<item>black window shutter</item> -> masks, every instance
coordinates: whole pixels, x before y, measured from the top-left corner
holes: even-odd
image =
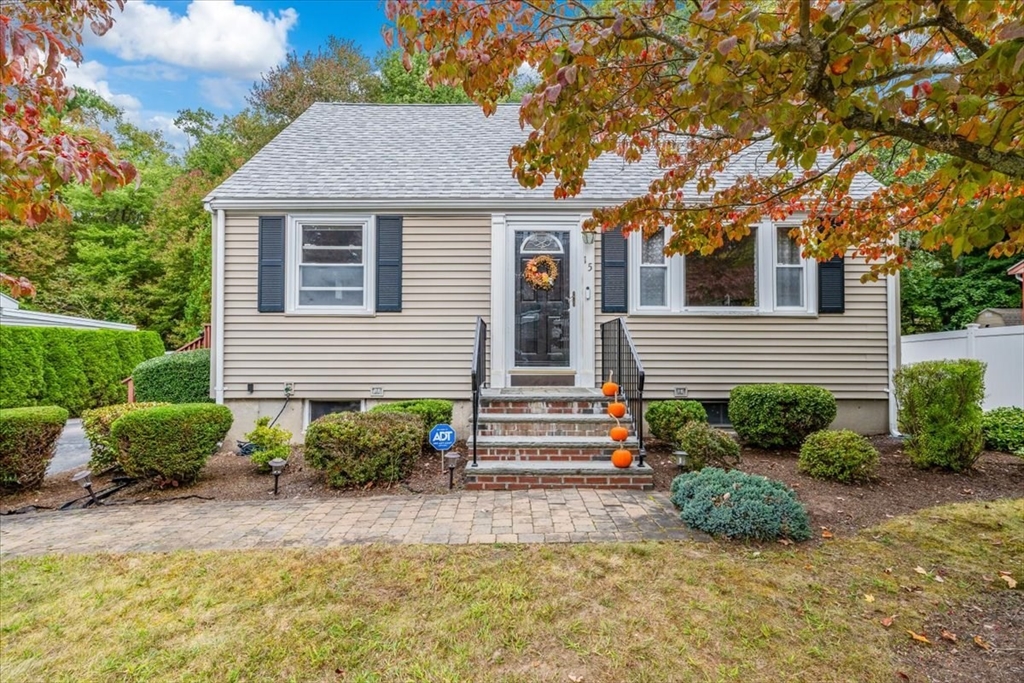
[[[845,313],[845,275],[844,271],[845,261],[844,257],[838,256],[828,261],[818,263],[818,313]]]
[[[285,220],[283,216],[260,216],[259,221],[258,250],[258,312],[283,312],[285,308]]]
[[[376,258],[377,262],[376,279],[376,312],[400,312],[402,308],[402,242],[403,220],[402,216],[378,216],[376,224]]]
[[[628,289],[627,238],[623,234],[620,228],[616,230],[602,233],[602,312],[609,313],[628,313]]]

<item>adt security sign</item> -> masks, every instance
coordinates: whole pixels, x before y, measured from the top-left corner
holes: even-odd
[[[429,435],[429,442],[432,447],[439,451],[446,451],[450,449],[454,446],[456,439],[456,432],[450,425],[444,424],[437,424],[431,431]]]

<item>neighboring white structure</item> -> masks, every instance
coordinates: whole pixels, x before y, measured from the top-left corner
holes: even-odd
[[[984,361],[987,365],[985,378],[986,394],[983,406],[986,410],[1006,406],[1024,407],[1024,326],[1013,326],[982,328],[977,324],[969,324],[965,330],[904,336],[901,339],[903,365],[929,360],[970,358]]]
[[[81,329],[102,329],[133,330],[137,329],[135,325],[110,322],[78,317],[22,310],[16,300],[4,294],[0,294],[0,325],[11,326],[62,327]]]

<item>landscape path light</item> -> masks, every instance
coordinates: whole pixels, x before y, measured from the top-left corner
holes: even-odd
[[[85,470],[72,476],[72,481],[77,483],[89,493],[92,503],[99,504],[99,502],[94,493],[92,488],[91,473],[89,470]]]
[[[677,450],[672,452],[676,459],[677,468],[678,468],[680,472],[684,471],[688,466],[688,453],[684,450]]]
[[[444,454],[444,459],[448,466],[449,478],[449,490],[453,489],[454,483],[454,473],[458,460],[460,456],[458,452],[454,451],[449,451]]]
[[[287,460],[280,458],[271,459],[268,464],[270,466],[274,479],[274,496],[278,495],[279,478],[284,468],[287,464]]]

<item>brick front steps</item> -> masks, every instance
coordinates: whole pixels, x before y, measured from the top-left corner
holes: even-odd
[[[640,468],[635,462],[631,467],[623,469],[616,468],[609,462],[596,461],[563,463],[522,461],[508,462],[478,462],[475,468],[470,464],[465,469],[465,489],[470,490],[515,490],[545,488],[581,488],[653,490],[653,471],[648,464]]]
[[[481,436],[478,443],[478,460],[486,461],[610,461],[611,453],[618,446],[609,439],[606,431],[604,436],[545,436],[541,437],[529,436]],[[624,445],[636,454],[637,442],[635,438],[629,438]],[[473,442],[471,438],[467,444],[472,447]]]
[[[617,422],[606,414],[609,399],[593,388],[571,387],[546,389],[529,388],[492,391],[487,389],[482,396],[477,447],[478,467],[467,466],[465,473],[467,490],[505,490],[539,488],[617,488],[647,490],[654,486],[650,467],[615,469],[610,462],[611,453],[618,446],[608,438],[609,431]],[[637,456],[638,442],[632,436],[624,445]],[[628,415],[621,423],[628,428],[631,424]],[[469,437],[469,448],[473,448],[473,438]]]

